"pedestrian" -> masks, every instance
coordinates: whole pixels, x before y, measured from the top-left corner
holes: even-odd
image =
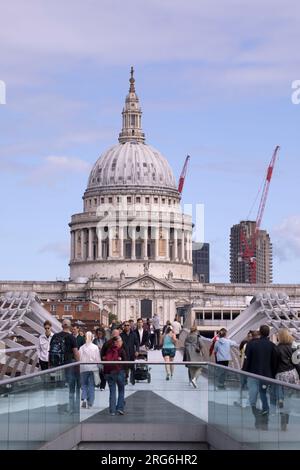
[[[172,324],[172,328],[174,333],[176,337],[176,339],[179,339],[179,336],[182,328],[180,323],[177,319],[177,317],[175,317],[173,322]]]
[[[95,339],[94,337],[93,344],[94,344],[98,347],[100,355],[101,357],[101,352],[103,347],[106,343],[107,342],[105,330],[102,328],[97,328],[95,334]],[[106,381],[103,370],[103,365],[99,364],[98,368],[98,372],[100,380],[100,384],[97,385],[97,379],[95,382],[95,386],[100,388],[100,391],[105,391]],[[95,375],[94,373],[94,377],[95,379]]]
[[[170,321],[171,320],[167,320],[165,325],[163,327],[162,334],[165,334],[165,332],[168,327],[172,327],[172,325]],[[161,345],[161,340],[160,343]]]
[[[154,349],[155,333],[155,332],[152,320],[148,318],[146,324],[146,328],[148,332],[148,346],[150,350],[152,350]]]
[[[98,365],[101,360],[100,355],[99,349],[97,345],[93,344],[93,335],[89,330],[86,334],[86,340],[85,344],[81,346],[79,350],[80,362],[84,363],[80,367],[80,374],[82,393],[81,399],[82,401],[81,406],[84,408],[90,408],[93,406],[95,397],[95,387],[94,374],[97,373],[98,375]]]
[[[228,367],[229,363],[232,359],[231,350],[232,347],[240,347],[235,341],[230,340],[226,338],[227,332],[226,328],[222,328],[219,332],[218,337],[219,335],[219,340],[215,342],[214,349],[216,356],[216,364],[223,366]],[[226,374],[225,369],[221,368],[217,370],[217,374],[218,378],[217,383],[217,388],[225,389],[225,380]]]
[[[287,383],[299,385],[300,369],[300,364],[293,364],[293,351],[292,346],[294,339],[287,328],[281,328],[278,332],[278,344],[276,348],[277,358],[276,373],[275,378],[280,381]],[[277,386],[277,398],[280,411],[281,425],[281,430],[286,432],[289,419],[291,394],[289,388],[282,386]]]
[[[145,349],[148,347],[149,335],[149,334],[145,327],[144,326],[142,317],[137,320],[137,327],[134,331],[135,336],[136,335],[139,347],[139,351],[141,348]]]
[[[49,362],[51,367],[55,367],[67,364],[71,364],[73,362],[79,361],[79,351],[78,351],[76,339],[71,332],[71,321],[68,319],[64,319],[62,324],[63,332],[55,333],[51,338],[49,354]],[[80,395],[80,370],[76,365],[65,369],[65,376],[69,389],[69,406],[68,413],[72,414],[79,411]]]
[[[160,345],[160,332],[161,334],[160,327],[160,321],[159,317],[157,313],[155,313],[153,317],[153,324],[155,337],[154,340],[154,348],[155,350],[159,349]]]
[[[42,371],[48,369],[49,365],[49,352],[51,339],[53,335],[52,330],[51,332],[52,325],[50,321],[46,320],[44,323],[44,330],[45,330],[44,334],[40,335],[37,350],[39,360],[39,364]]]
[[[269,325],[261,325],[259,330],[260,334],[260,338],[254,339],[248,343],[245,352],[245,362],[244,371],[265,377],[271,378],[275,378],[277,363],[276,345],[269,340],[270,330]],[[248,377],[247,382],[249,394],[249,399],[253,414],[256,418],[258,414],[257,403],[258,393],[262,404],[262,414],[267,416],[269,413],[269,405],[267,395],[268,384],[262,380],[252,377]],[[271,390],[271,398],[274,406],[274,394],[275,396],[275,406],[276,404],[276,396],[273,390],[274,386]]]
[[[200,362],[203,352],[204,344],[200,337],[196,326],[191,326],[190,332],[187,336],[185,340],[184,347],[184,361],[191,362]],[[188,368],[189,382],[194,388],[197,388],[197,379],[201,373],[201,367],[193,365],[187,365]]]
[[[171,326],[168,326],[165,331],[161,338],[162,350],[162,354],[165,362],[166,376],[166,380],[171,380],[169,379],[173,377],[174,370],[174,366],[172,363],[174,359],[176,352],[176,336]]]
[[[72,333],[76,340],[77,345],[77,349],[79,350],[81,346],[85,343],[85,337],[80,334],[80,330],[78,325],[74,324],[72,328]]]
[[[110,395],[109,396],[109,410],[111,415],[114,416],[117,414],[124,415],[125,399],[125,375],[124,366],[117,364],[104,365],[104,374],[109,386]],[[126,361],[127,359],[125,351],[122,347],[123,343],[121,336],[114,336],[109,342],[105,354],[102,358],[105,361]],[[116,392],[117,387],[118,389],[118,399]]]
[[[217,332],[212,339],[209,350],[209,354],[210,358],[214,353],[215,360],[216,358],[216,354],[214,349],[216,341],[220,340],[219,339],[219,331],[217,331]]]
[[[127,357],[129,361],[135,361],[138,354],[139,349],[139,345],[137,335],[131,330],[129,321],[125,321],[123,325],[123,331],[120,336],[121,336],[123,343],[123,347],[125,350]],[[130,366],[126,368],[126,384],[128,383],[128,379],[129,371],[130,369],[130,381],[133,386],[135,384],[134,375],[134,365],[130,365]]]

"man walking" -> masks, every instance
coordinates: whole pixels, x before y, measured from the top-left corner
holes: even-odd
[[[260,339],[252,339],[247,345],[245,352],[245,361],[244,370],[248,372],[270,378],[274,378],[276,373],[277,357],[275,344],[269,340],[270,330],[269,325],[261,325],[259,330],[260,332]],[[258,394],[262,403],[262,415],[268,416],[269,412],[269,405],[267,395],[267,391],[268,385],[262,380],[250,377],[248,377],[247,381],[249,393],[249,399],[253,414],[257,418],[258,412],[256,405]]]
[[[153,320],[154,334],[155,334],[154,343],[154,348],[155,350],[159,349],[160,345],[160,321],[159,317],[157,313],[155,313],[152,320]]]
[[[51,340],[50,346],[49,357],[50,366],[55,367],[79,361],[79,352],[77,346],[76,339],[71,332],[71,320],[65,319],[62,324],[63,331],[59,333],[54,334]],[[79,367],[73,367],[65,368],[65,375],[69,388],[69,413],[79,412],[80,394],[80,372]]]
[[[126,353],[126,355],[129,361],[134,361],[136,357],[139,350],[139,346],[137,337],[133,331],[131,331],[130,327],[130,323],[126,320],[123,326],[123,331],[120,336],[121,336],[123,343],[123,347]],[[135,382],[134,379],[134,367],[135,366],[131,365],[129,366],[130,372],[130,381],[133,386]],[[128,372],[126,375],[126,383],[128,379]],[[127,369],[126,373],[129,370]]]

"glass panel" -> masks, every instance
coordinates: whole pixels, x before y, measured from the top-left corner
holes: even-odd
[[[57,372],[49,370],[45,373],[41,373],[31,377],[23,376],[7,384],[2,383],[0,387],[1,396],[0,407],[0,449],[36,449],[57,437],[62,433],[79,423],[80,403],[80,376],[78,366],[71,366]]]
[[[210,364],[208,375],[209,404],[208,423],[224,433],[234,441],[232,445],[238,445],[246,449],[299,449],[300,437],[298,430],[300,423],[300,387],[289,385],[283,382],[279,383],[266,378],[256,378],[240,372]]]
[[[229,449],[299,449],[300,403],[300,387],[249,375],[236,370],[209,363],[181,364],[182,355],[180,350],[176,350],[175,363],[164,362],[161,350],[148,351],[143,350],[131,365],[122,365],[116,376],[114,371],[104,373],[102,365],[84,364],[36,374],[32,377],[23,377],[0,383],[0,449],[38,449],[46,443],[55,439],[81,422],[87,427],[90,423],[98,423],[102,433],[111,433],[110,439],[117,442],[122,432],[127,440],[136,440],[134,424],[153,425],[144,428],[151,429],[151,439],[158,442],[183,442],[197,445],[209,436],[215,438],[214,447],[226,445]],[[120,400],[113,411],[111,398],[116,390],[116,400],[118,395],[118,389],[124,390],[125,404]],[[118,410],[125,411],[125,416],[118,416]],[[209,427],[206,435],[206,423]]]

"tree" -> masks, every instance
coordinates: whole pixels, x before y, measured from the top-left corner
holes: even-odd
[[[118,319],[117,315],[113,314],[114,313],[109,313],[109,325],[113,324],[112,323],[117,321]]]

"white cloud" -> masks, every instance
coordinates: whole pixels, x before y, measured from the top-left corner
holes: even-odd
[[[86,173],[86,174],[91,170],[91,165],[87,162],[78,158],[63,156],[49,156],[44,158],[41,164],[30,169],[24,180],[25,184],[30,185],[40,185],[55,186],[58,182],[65,181],[70,175]]]
[[[52,253],[63,259],[68,258],[69,254],[69,245],[66,243],[57,242],[53,242],[45,245],[41,247],[38,251],[38,252],[42,254],[45,253]]]
[[[239,86],[276,83],[296,78],[300,59],[298,53],[300,8],[298,0],[287,0],[282,7],[282,0],[253,0],[247,3],[236,0],[188,0],[147,0],[141,5],[140,0],[100,0],[63,0],[26,0],[16,0],[1,4],[1,57],[2,71],[10,77],[26,75],[29,69],[44,71],[51,69],[64,69],[70,65],[70,61],[91,60],[101,65],[143,64],[178,61],[191,63],[185,68],[190,81],[196,83],[198,73],[207,80],[216,79]]]
[[[295,215],[292,215],[284,219],[281,224],[273,229],[274,238],[273,243],[274,256],[275,256],[281,261],[295,260],[295,258],[300,258],[300,215],[299,214]]]

